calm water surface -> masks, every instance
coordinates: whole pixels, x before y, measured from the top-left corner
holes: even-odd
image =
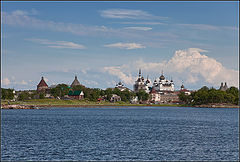
[[[54,161],[63,160],[86,160],[121,160],[166,160],[170,161],[174,160],[215,161],[224,160],[231,161],[235,161],[239,160],[239,150],[238,109],[228,108],[219,108],[221,109],[207,108],[159,107],[127,107],[119,108],[110,107],[106,108],[57,108],[33,110],[1,110],[1,160],[13,160],[17,161],[32,160],[50,160]]]

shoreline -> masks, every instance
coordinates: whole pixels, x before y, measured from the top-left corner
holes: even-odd
[[[85,104],[67,105],[62,105],[64,104],[56,105],[49,104],[47,105],[41,105],[35,104],[33,105],[23,104],[21,105],[1,105],[1,109],[35,109],[48,108],[52,108],[57,107],[55,108],[66,107],[84,108],[90,108],[107,107],[185,107],[202,108],[240,108],[240,106],[236,105],[198,105],[194,106],[182,105],[174,105],[168,104],[170,105],[164,104],[165,105],[157,104],[156,105],[154,104],[117,104]]]

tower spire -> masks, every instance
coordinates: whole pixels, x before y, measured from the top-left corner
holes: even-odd
[[[141,69],[139,69],[139,77],[141,77]]]

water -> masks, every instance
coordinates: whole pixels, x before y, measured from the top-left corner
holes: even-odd
[[[16,161],[33,160],[49,160],[54,161],[63,160],[68,161],[79,160],[109,160],[113,161],[118,160],[122,161],[141,160],[166,160],[170,161],[174,160],[215,161],[224,160],[231,161],[235,161],[239,160],[238,113],[239,109],[227,108],[221,108],[217,109],[211,108],[154,107],[141,107],[119,108],[110,107],[106,108],[57,108],[33,110],[2,110],[1,135],[1,160],[12,160]]]

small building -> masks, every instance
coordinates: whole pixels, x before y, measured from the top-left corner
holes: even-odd
[[[116,102],[121,101],[121,97],[115,94],[112,94],[112,97],[110,98],[110,102]]]
[[[44,77],[42,77],[42,78],[38,85],[37,86],[37,92],[45,92],[48,88],[48,86],[44,79]]]
[[[191,93],[189,90],[185,89],[184,85],[182,83],[181,88],[179,92],[182,92],[186,95],[190,95]]]
[[[132,97],[132,99],[130,101],[131,104],[137,104],[139,100],[138,101],[138,96],[136,96]]]
[[[161,94],[160,98],[160,102],[163,103],[174,103],[179,101],[179,97],[178,97],[177,93],[173,92],[174,93],[165,93]]]
[[[83,91],[77,90],[76,91],[70,90],[68,94],[68,95],[71,99],[75,99],[80,100],[84,98],[84,94]]]
[[[222,81],[220,88],[219,89],[219,90],[224,91],[226,91],[228,88],[227,83],[225,82],[224,86]]]
[[[156,102],[160,102],[161,101],[161,97],[160,92],[158,92],[154,89],[152,89],[150,93],[150,101],[155,103]]]
[[[107,95],[103,95],[105,96],[100,96],[97,100],[100,102],[108,100],[107,99]]]

